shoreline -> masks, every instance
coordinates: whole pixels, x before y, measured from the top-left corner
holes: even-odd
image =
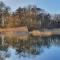
[[[49,36],[53,35],[53,32],[42,32],[38,30],[35,30],[31,32],[31,35],[36,36]]]
[[[21,27],[13,28],[5,28],[1,29],[0,27],[0,34],[12,35],[16,35],[14,33],[18,32],[19,34],[19,32],[24,34],[23,35],[26,35],[24,33],[26,32],[27,33],[30,35],[30,34],[34,36],[47,36],[56,35],[60,35],[60,29],[43,29],[43,31],[38,30],[28,31],[28,29],[25,25],[25,27]],[[21,37],[21,34],[20,35]]]

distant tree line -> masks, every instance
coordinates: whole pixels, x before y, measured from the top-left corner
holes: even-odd
[[[42,28],[57,28],[58,27],[59,29],[60,23],[60,14],[56,14],[52,15],[53,14],[47,13],[44,9],[38,8],[38,7],[34,5],[30,5],[26,7],[23,8],[19,7],[17,8],[15,12],[11,12],[11,8],[7,6],[1,1],[0,2],[0,28],[14,27],[27,26],[29,30],[30,29],[35,29],[39,28],[37,29]]]

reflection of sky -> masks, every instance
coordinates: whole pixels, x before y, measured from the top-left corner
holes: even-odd
[[[60,60],[60,47],[53,47],[55,46],[51,47],[50,49],[45,50],[45,52],[40,55],[37,60],[40,60],[38,59],[43,60]]]
[[[6,60],[35,60],[37,58],[33,57],[35,58],[28,57],[25,57],[21,56],[20,59],[18,55],[16,55],[16,50],[10,47],[9,49],[8,47],[8,53],[12,54],[11,55],[10,57],[6,58]]]
[[[11,56],[5,59],[8,60],[19,60],[17,55],[16,54],[16,50],[11,47],[12,48],[8,48],[8,53],[12,55]]]
[[[43,49],[45,50],[44,53],[41,54],[41,55],[31,58],[33,57],[23,57],[25,58],[22,57],[18,58],[18,56],[14,54],[16,53],[15,49],[9,48],[9,53],[10,51],[11,55],[8,59],[7,57],[6,60],[60,60],[60,47],[57,47],[53,46],[48,49]]]

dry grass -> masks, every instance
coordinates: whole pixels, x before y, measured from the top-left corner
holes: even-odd
[[[38,30],[35,30],[30,33],[34,36],[50,36],[54,33],[50,32],[42,32]]]
[[[16,31],[24,32],[28,32],[28,28],[25,26],[26,27],[22,27],[12,28],[5,28],[1,29],[0,27],[0,32],[18,32]]]

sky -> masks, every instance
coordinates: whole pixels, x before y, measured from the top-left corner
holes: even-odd
[[[2,1],[8,6],[10,6],[13,11],[17,9],[19,6],[24,7],[30,5],[35,5],[40,8],[44,9],[48,12],[53,14],[57,13],[55,14],[60,14],[60,0],[0,0],[1,1]]]

